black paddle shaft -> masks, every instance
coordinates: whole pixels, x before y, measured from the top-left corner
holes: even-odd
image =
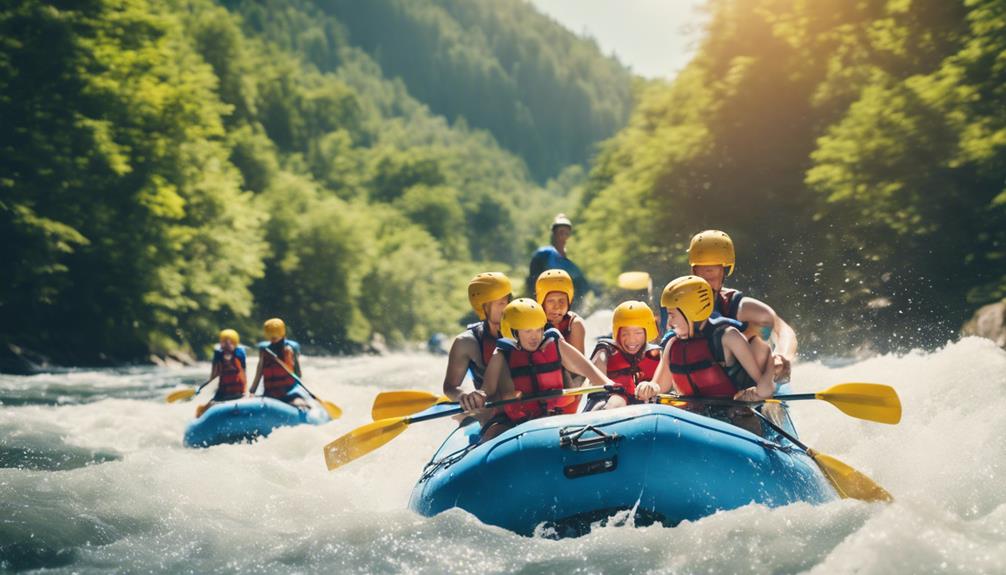
[[[750,410],[771,428],[798,447],[804,451],[809,451],[808,447],[771,420],[766,416],[755,409]]]
[[[817,399],[817,394],[813,393],[806,393],[802,394],[791,394],[774,396],[765,400],[752,402],[742,401],[726,398],[721,398],[697,396],[680,396],[672,394],[661,395],[671,401],[699,402],[714,405],[722,405],[744,407],[749,407],[762,404],[769,400],[783,401],[792,400],[802,400]]]
[[[211,378],[199,386],[196,390],[196,394],[199,394],[203,388],[204,388],[208,385],[215,379],[220,376],[214,376],[216,377]]]
[[[263,347],[262,349],[269,353],[280,367],[298,383],[311,397],[317,401],[322,401],[308,389],[299,376],[292,372],[279,358],[272,350],[267,347]]]
[[[817,399],[817,393],[804,393],[802,394],[790,394],[775,396],[772,399],[783,401],[788,400],[802,400]]]
[[[570,389],[558,389],[541,392],[532,396],[521,397],[487,403],[482,408],[489,409],[515,403],[540,400],[545,400],[558,397],[562,397]],[[450,410],[408,418],[407,420],[410,424],[438,418],[450,416],[466,412],[461,406]],[[607,386],[598,386],[585,393],[592,393],[602,391],[614,392],[621,389],[621,386]]]

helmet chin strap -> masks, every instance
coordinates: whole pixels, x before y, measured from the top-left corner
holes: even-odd
[[[698,327],[701,322],[694,322],[690,321],[686,314],[679,308],[675,308],[678,313],[684,318],[685,322],[689,329],[689,331],[686,335],[687,338],[691,338],[698,331]]]
[[[694,336],[700,329],[701,322],[694,322],[690,323],[690,332],[689,337],[694,337]]]

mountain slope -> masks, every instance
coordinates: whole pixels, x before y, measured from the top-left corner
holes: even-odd
[[[467,0],[326,0],[317,4],[344,24],[347,40],[373,56],[388,77],[400,77],[411,93],[438,114],[453,120],[463,117],[470,126],[488,129],[501,145],[522,157],[539,183],[557,174],[567,165],[587,163],[597,142],[610,136],[626,122],[631,104],[631,73],[617,61],[602,55],[595,42],[577,37],[521,0],[474,2]]]

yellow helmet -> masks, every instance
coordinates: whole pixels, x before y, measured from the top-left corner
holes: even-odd
[[[735,264],[735,251],[733,242],[727,233],[717,230],[706,230],[692,237],[688,251],[690,266],[711,265],[721,265],[725,267],[727,275],[732,275]]]
[[[669,310],[674,309],[680,310],[687,320],[692,323],[697,323],[708,319],[712,314],[714,307],[714,295],[711,287],[705,279],[690,275],[677,278],[666,285],[661,296],[661,305]]]
[[[624,327],[635,327],[644,328],[647,342],[657,338],[657,329],[656,320],[652,311],[648,305],[639,301],[627,301],[620,304],[615,308],[612,320],[612,331],[613,337],[618,340],[619,330]]]
[[[226,340],[232,342],[235,346],[239,345],[240,341],[239,335],[237,331],[232,329],[223,329],[219,334],[219,341],[222,342]]]
[[[483,308],[484,304],[506,297],[512,293],[512,283],[505,274],[498,272],[487,272],[478,274],[471,279],[468,285],[468,295],[471,306],[481,321],[486,319],[485,312]]]
[[[543,328],[547,322],[545,313],[541,306],[533,300],[528,298],[519,298],[509,303],[504,310],[501,325],[502,336],[516,340],[515,330]]]
[[[282,319],[278,318],[271,318],[264,323],[264,332],[267,338],[272,339],[280,339],[285,337],[286,333],[286,326]]]
[[[568,304],[572,306],[574,294],[574,288],[572,278],[565,270],[559,269],[549,269],[540,274],[536,281],[535,287],[535,291],[537,302],[542,305],[548,293],[555,292],[565,293],[568,298]]]

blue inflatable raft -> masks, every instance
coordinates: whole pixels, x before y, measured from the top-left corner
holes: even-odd
[[[526,422],[479,446],[479,424],[464,425],[450,435],[433,457],[411,494],[410,508],[428,517],[458,506],[486,522],[524,535],[577,536],[589,530],[590,524],[630,509],[636,525],[660,522],[668,526],[753,503],[778,506],[800,501],[819,503],[835,499],[839,496],[809,455],[765,427],[763,437],[724,421],[665,405],[645,404],[604,411],[547,417]],[[784,406],[776,404],[764,412],[774,421],[795,435]]]
[[[277,427],[307,424],[319,425],[331,420],[323,405],[311,399],[311,409],[307,411],[300,410],[284,402],[266,397],[255,397],[214,404],[199,417],[190,423],[185,432],[183,442],[186,447],[206,447],[219,444],[249,441],[259,437],[267,436]]]

